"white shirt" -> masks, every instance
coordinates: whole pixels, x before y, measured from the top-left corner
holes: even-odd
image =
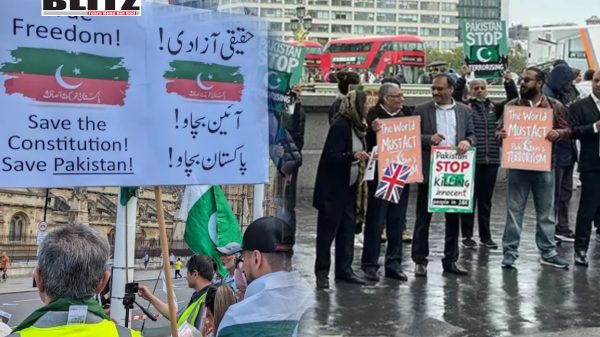
[[[395,112],[391,112],[386,109],[383,104],[379,104],[379,105],[385,113],[392,117],[396,116],[401,113],[401,108],[400,108],[396,111]]]
[[[455,104],[454,100],[452,103],[448,105],[441,105],[435,104],[436,110],[436,122],[437,132],[442,135],[443,135],[445,139],[439,145],[453,146],[457,145],[456,125],[457,125],[456,119]]]
[[[600,99],[598,98],[592,93],[591,96],[597,107],[598,111],[600,111]],[[597,128],[595,122],[593,125],[593,129],[595,133],[598,133],[600,131]]]

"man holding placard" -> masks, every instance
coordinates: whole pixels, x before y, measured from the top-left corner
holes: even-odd
[[[556,100],[545,96],[542,91],[545,79],[544,73],[539,68],[531,67],[524,71],[520,90],[521,98],[507,103],[503,117],[499,124],[497,135],[503,139],[502,167],[508,168],[508,209],[506,225],[503,238],[503,268],[512,268],[517,258],[525,210],[530,190],[533,194],[537,222],[536,233],[536,243],[541,252],[541,264],[563,269],[568,268],[568,262],[556,253],[555,232],[554,197],[553,142],[571,138],[571,131],[567,122],[566,110],[562,104]]]
[[[456,147],[458,154],[466,154],[470,147],[475,145],[475,138],[471,113],[471,109],[462,103],[455,102],[453,98],[454,82],[447,74],[438,74],[433,78],[432,89],[433,101],[417,106],[414,111],[421,117],[421,138],[424,178],[428,179],[430,168],[431,146],[449,146]],[[427,277],[427,257],[429,253],[429,229],[432,215],[428,209],[429,181],[425,179],[425,183],[419,184],[417,201],[416,220],[413,237],[412,258],[415,263],[415,276]],[[467,275],[467,271],[457,266],[459,251],[459,214],[445,213],[445,220],[446,231],[445,235],[444,256],[442,260],[444,272],[460,275]]]
[[[385,225],[388,240],[385,261],[385,276],[392,279],[407,281],[407,276],[402,270],[402,231],[406,225],[406,211],[408,204],[410,185],[404,185],[398,202],[396,203],[381,199],[375,196],[380,176],[376,173],[374,181],[369,181],[369,196],[364,234],[364,246],[362,254],[361,265],[367,279],[371,281],[379,281],[377,273],[382,231]],[[410,109],[403,106],[404,96],[399,86],[394,83],[383,83],[379,89],[379,97],[377,105],[370,109],[367,118],[370,128],[366,133],[367,151],[371,152],[376,145],[385,155],[389,154],[395,157],[400,153],[407,150],[405,145],[414,145],[417,135],[400,143],[400,138],[392,137],[383,139],[381,148],[378,144],[383,132],[395,137],[399,132],[405,134],[404,130],[410,129],[410,121],[403,122],[410,113]],[[396,126],[394,124],[382,131],[383,120],[388,121],[398,121]],[[400,129],[404,131],[393,132]],[[380,159],[385,159],[380,154]]]

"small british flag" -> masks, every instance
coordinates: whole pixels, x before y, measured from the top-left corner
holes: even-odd
[[[410,166],[395,163],[391,163],[386,168],[383,176],[380,180],[374,196],[394,203],[399,203],[402,190],[405,185],[408,178],[411,173],[411,169]]]

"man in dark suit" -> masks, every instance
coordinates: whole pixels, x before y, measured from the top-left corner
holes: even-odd
[[[570,121],[574,138],[580,140],[581,150],[578,164],[582,186],[579,208],[577,215],[576,224],[574,249],[576,265],[588,266],[587,253],[591,232],[591,224],[600,208],[600,146],[599,141],[600,121],[600,70],[595,72],[592,81],[592,94],[586,98],[572,104],[570,108]]]
[[[428,213],[428,179],[430,167],[430,158],[431,146],[455,146],[458,153],[465,154],[470,147],[475,145],[475,138],[471,113],[471,109],[463,104],[453,100],[453,80],[446,74],[438,74],[433,78],[432,89],[433,102],[420,105],[415,108],[415,113],[421,116],[422,150],[424,183],[418,185],[418,191],[416,215],[416,220],[413,237],[412,258],[415,263],[415,276],[427,277],[427,257],[429,253],[429,230],[432,213]],[[445,236],[444,257],[442,261],[444,272],[460,275],[467,275],[467,271],[460,268],[456,264],[459,254],[459,218],[457,214],[445,213],[445,219],[446,231]]]

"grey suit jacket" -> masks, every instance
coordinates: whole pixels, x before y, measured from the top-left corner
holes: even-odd
[[[430,166],[431,137],[437,132],[436,113],[435,103],[433,101],[416,106],[415,110],[415,114],[421,116],[421,133],[422,153],[423,167],[424,183],[427,183],[429,178]],[[471,146],[476,146],[476,141],[472,118],[472,111],[468,106],[460,102],[456,102],[455,110],[456,116],[456,136],[457,142],[464,140],[470,142]]]

